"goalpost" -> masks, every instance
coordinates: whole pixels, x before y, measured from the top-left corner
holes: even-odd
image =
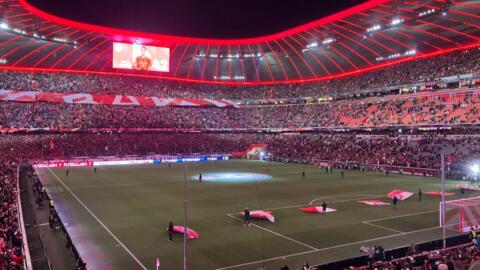
[[[480,197],[474,197],[470,198],[447,201],[445,203],[445,208],[441,207],[444,205],[440,201],[440,227],[446,226],[444,227],[461,232],[469,232],[471,227],[480,225]],[[445,219],[445,224],[441,223]],[[443,213],[443,209],[445,209],[445,213]]]

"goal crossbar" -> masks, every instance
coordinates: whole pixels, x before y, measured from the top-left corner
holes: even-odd
[[[480,225],[480,197],[471,197],[473,198],[458,199],[445,202],[445,211],[443,211],[442,202],[440,202],[440,226],[445,226],[461,232],[468,232],[472,226],[476,226]]]

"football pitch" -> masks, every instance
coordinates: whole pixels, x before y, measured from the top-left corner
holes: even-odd
[[[417,194],[419,187],[423,192],[440,191],[441,186],[439,178],[394,175],[386,176],[380,173],[346,172],[342,179],[339,170],[327,174],[324,169],[301,165],[240,160],[188,163],[188,226],[199,234],[201,238],[188,241],[188,263],[190,269],[279,269],[282,264],[288,264],[292,268],[298,268],[307,260],[311,265],[329,262],[360,255],[360,245],[381,245],[386,249],[442,238],[442,231],[439,227],[439,197],[425,195],[420,203]],[[37,169],[38,173],[68,230],[74,243],[90,269],[155,269],[155,259],[160,258],[161,269],[183,269],[183,238],[178,234],[171,243],[165,230],[169,221],[182,226],[184,214],[184,164],[158,165],[100,166],[96,175],[91,167],[70,168],[70,175],[66,176],[66,169]],[[198,181],[192,178],[195,174],[241,172],[267,174],[272,178],[254,182]],[[356,201],[377,199],[387,201],[386,194],[394,189],[404,189],[416,194],[405,201],[400,201],[397,210],[390,206],[369,206]],[[252,210],[271,210],[276,219],[274,224],[268,221],[254,220],[252,226],[243,226],[238,214],[246,207]],[[337,211],[324,215],[300,212],[298,208],[310,205],[319,205],[324,201]],[[447,190],[453,190],[456,182],[447,182]],[[453,231],[447,231],[448,236],[458,234]],[[302,178],[302,171],[306,171],[306,177]],[[456,194],[448,200],[460,197]],[[472,192],[464,196],[477,195]]]

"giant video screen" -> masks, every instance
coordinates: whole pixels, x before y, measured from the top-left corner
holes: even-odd
[[[138,44],[132,44],[113,42],[113,68],[124,69],[129,69],[146,71],[169,72],[169,67],[170,49],[163,47],[149,46]]]

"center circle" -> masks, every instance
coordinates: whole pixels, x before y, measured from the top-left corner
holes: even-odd
[[[270,179],[273,177],[270,175],[257,173],[235,172],[217,172],[213,173],[202,173],[202,181],[212,182],[227,183],[237,183],[254,182],[265,181]],[[199,181],[200,175],[199,174],[192,176],[193,180]]]

